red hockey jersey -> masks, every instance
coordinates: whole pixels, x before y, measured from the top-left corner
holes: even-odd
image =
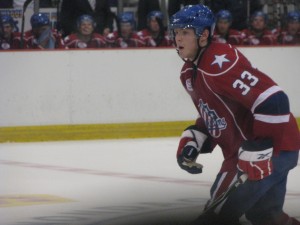
[[[66,37],[65,36],[64,42],[66,47],[69,48],[73,49],[74,48],[104,48],[106,47],[106,43],[105,38],[101,35],[97,33],[93,33],[89,41],[87,42],[80,40],[77,34],[71,34]]]
[[[111,33],[106,36],[106,40],[108,47],[126,48],[131,47],[145,47],[145,43],[141,37],[135,32],[132,33],[130,37],[131,38],[125,39],[119,35],[117,31],[116,31],[112,33]]]
[[[25,48],[32,49],[44,49],[42,46],[37,43],[37,40],[32,30],[28,30],[30,31],[25,32],[25,37],[26,43]],[[65,49],[65,45],[63,41],[63,39],[61,35],[57,30],[53,29],[52,31],[52,35],[55,40],[55,49]]]
[[[170,38],[167,32],[165,32],[164,36],[159,38],[153,38],[149,30],[148,29],[144,29],[140,31],[137,34],[144,40],[146,48],[147,47],[163,47],[172,46],[173,42]]]
[[[241,32],[237,30],[231,29],[229,29],[228,34],[225,36],[221,35],[216,29],[213,36],[213,41],[221,43],[227,43],[233,45],[241,45],[243,43],[244,33]]]
[[[243,39],[243,43],[241,44],[248,45],[275,45],[277,44],[276,35],[275,35],[269,30],[265,29],[260,35],[256,35],[252,30],[246,29],[242,31],[244,37]]]
[[[13,36],[9,39],[10,40],[3,38],[0,37],[0,50],[4,50],[19,49],[21,48],[21,36],[19,32],[15,32],[11,35]]]
[[[221,171],[222,172],[236,169],[238,151],[243,141],[268,138],[273,140],[274,154],[278,154],[281,150],[300,150],[300,139],[299,132],[294,116],[289,112],[285,115],[267,115],[256,113],[256,109],[273,95],[283,90],[268,76],[252,66],[248,60],[235,48],[228,44],[225,44],[212,42],[203,53],[196,68],[192,62],[186,62],[183,67],[181,73],[181,80],[184,87],[191,97],[199,113],[199,117],[196,123],[200,130],[206,133],[211,140],[212,148],[217,144],[221,147],[225,159]]]

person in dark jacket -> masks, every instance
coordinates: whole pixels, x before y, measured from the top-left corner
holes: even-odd
[[[0,9],[3,8],[13,8],[13,0],[1,0],[0,3]]]
[[[138,23],[137,30],[141,30],[147,28],[147,16],[150,12],[155,11],[160,11],[160,7],[159,0],[140,0],[138,1],[137,14],[137,19]]]
[[[210,7],[213,11],[215,13],[219,12],[221,10],[228,10],[232,13],[233,19],[231,27],[232,29],[241,30],[248,28],[248,16],[249,16],[253,14],[255,11],[259,11],[262,10],[262,5],[260,1],[261,0],[253,0],[249,1],[250,5],[250,10],[248,15],[248,1],[246,0],[215,0],[210,2]]]
[[[60,20],[64,36],[65,36],[71,33],[76,32],[77,27],[76,24],[77,19],[82,15],[91,15],[96,23],[95,32],[105,35],[109,33],[113,30],[114,13],[111,12],[110,6],[108,0],[96,0],[92,1],[86,0],[63,0],[61,10],[60,16]]]
[[[169,0],[168,3],[168,15],[171,16],[177,12],[181,9],[182,5],[184,6],[189,5],[195,5],[200,3],[200,1],[198,0]]]

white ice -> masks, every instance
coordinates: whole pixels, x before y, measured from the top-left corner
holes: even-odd
[[[0,144],[0,225],[118,225],[147,225],[168,224],[168,221],[175,221],[179,224],[183,224],[196,218],[200,213],[209,196],[209,189],[219,169],[223,156],[218,148],[212,154],[200,155],[198,162],[204,165],[203,174],[193,175],[189,174],[178,167],[175,156],[178,142],[178,138],[155,138],[148,139],[77,141],[29,143],[8,143]],[[39,195],[42,194],[56,196],[72,200],[64,203],[1,207],[1,198],[16,195]],[[299,179],[300,169],[299,165],[289,174],[285,211],[290,215],[300,219],[300,210],[298,206],[300,198],[300,183]]]

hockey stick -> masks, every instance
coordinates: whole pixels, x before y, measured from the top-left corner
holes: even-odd
[[[21,35],[20,48],[23,49],[24,45],[24,34],[25,18],[25,12],[28,6],[32,1],[33,0],[26,0],[23,5],[22,19],[21,30]]]
[[[225,192],[224,192],[219,196],[210,204],[206,207],[202,213],[202,215],[203,215],[214,210],[214,209],[227,199],[228,196],[242,184],[244,184],[248,178],[248,175],[246,174],[242,174],[234,183],[229,186]]]

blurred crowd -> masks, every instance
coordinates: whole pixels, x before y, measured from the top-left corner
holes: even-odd
[[[9,15],[1,15],[0,26],[0,49],[4,50],[15,49],[74,49],[97,48],[160,47],[167,47],[173,45],[173,40],[171,40],[167,30],[167,22],[168,18],[185,5],[198,4],[200,1],[194,0],[185,1],[179,0],[169,0],[166,13],[162,11],[158,0],[138,0],[136,13],[132,11],[126,11],[119,13],[112,12],[111,8],[116,6],[117,1],[101,0],[62,0],[59,6],[60,11],[57,26],[58,27],[52,28],[50,19],[47,14],[41,13],[35,13],[29,18],[31,29],[21,32],[16,32],[16,24],[13,18]],[[270,27],[268,20],[268,16],[263,10],[260,0],[216,1],[201,1],[203,3],[209,6],[215,14],[216,20],[216,25],[213,38],[213,41],[238,45],[258,46],[259,45],[300,45],[300,12],[296,10],[292,10],[287,12],[282,23],[278,26]],[[40,7],[56,7],[59,1],[47,0],[40,0]],[[9,1],[1,0],[0,4],[0,8],[14,8],[13,0]],[[25,1],[19,0],[21,5]]]

